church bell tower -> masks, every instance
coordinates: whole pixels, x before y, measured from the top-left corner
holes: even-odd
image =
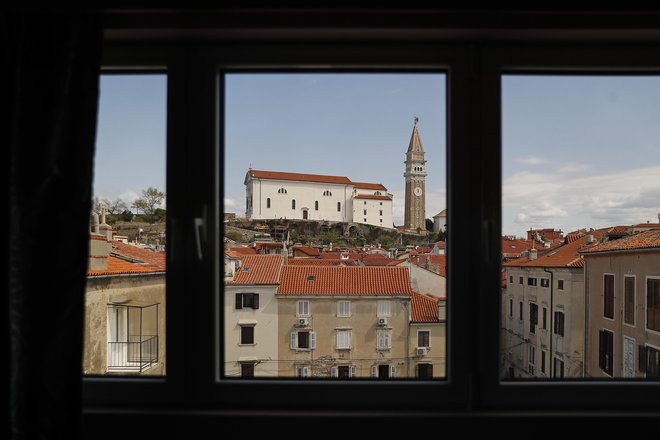
[[[426,161],[424,158],[425,153],[422,144],[418,128],[418,118],[415,116],[413,129],[405,160],[405,204],[404,227],[408,229],[426,231],[425,202],[425,178],[427,174],[425,168]]]

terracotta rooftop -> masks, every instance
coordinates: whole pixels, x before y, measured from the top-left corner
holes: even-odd
[[[359,194],[354,196],[354,199],[365,199],[384,200],[392,200],[392,197],[385,195],[379,195]]]
[[[346,176],[334,176],[298,173],[283,172],[256,170],[249,170],[248,173],[251,177],[262,179],[277,180],[302,181],[326,183],[339,184],[351,184],[352,182]]]
[[[161,273],[166,271],[166,256],[164,252],[156,252],[146,249],[116,241],[112,241],[111,253],[107,260],[108,265],[106,270],[98,270],[88,271],[88,276],[116,275],[125,274]]]
[[[584,263],[579,253],[591,246],[596,246],[605,234],[609,232],[612,228],[611,227],[592,231],[570,242],[566,239],[566,244],[556,247],[539,251],[537,259],[531,261],[527,256],[503,263],[503,267],[583,267]],[[593,235],[595,241],[589,245],[587,242],[587,236]]]
[[[295,265],[302,266],[300,265],[309,266],[337,266],[347,263],[344,261],[333,259],[326,259],[304,258],[288,258],[287,265]]]
[[[387,191],[387,188],[382,185],[383,184],[378,183],[356,182],[352,182],[355,188],[361,189],[365,189],[378,190]]]
[[[360,254],[349,252],[324,252],[320,254],[321,259],[335,260],[339,260],[348,261],[357,260],[361,258]]]
[[[392,259],[380,254],[366,254],[361,258],[365,266],[386,266],[390,263],[397,260]]]
[[[279,283],[279,277],[283,262],[283,257],[279,255],[252,255],[243,257],[242,265],[237,271],[234,279],[233,284],[258,285],[274,285]]]
[[[641,232],[626,237],[600,244],[591,248],[582,250],[581,253],[588,255],[607,252],[624,251],[631,251],[636,250],[660,248],[660,229]]]
[[[413,292],[410,287],[410,280],[407,268],[401,267],[344,267],[302,266],[284,266],[283,269],[277,294],[282,295],[409,295]]]
[[[501,242],[502,248],[502,256],[505,258],[517,258],[521,256],[522,252],[528,251],[532,247],[532,243],[537,250],[540,250],[544,249],[543,244],[537,241],[527,240],[511,240],[502,238]]]
[[[255,248],[251,247],[231,247],[227,249],[227,252],[232,252],[233,254],[248,255],[254,255],[257,253]]]
[[[418,255],[413,257],[413,262],[421,267],[425,267],[427,259],[430,265],[440,266],[437,273],[441,276],[446,277],[447,255],[441,254],[424,254],[422,255]]]
[[[428,323],[439,322],[437,304],[439,299],[414,291],[411,293],[411,322],[418,323]]]
[[[297,252],[301,252],[307,255],[316,257],[320,255],[319,251],[309,246],[301,245],[295,245],[291,247],[292,250]]]
[[[660,228],[660,223],[643,223],[639,224],[633,225],[634,228]]]

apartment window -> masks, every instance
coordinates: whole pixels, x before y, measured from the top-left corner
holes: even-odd
[[[529,305],[529,321],[530,327],[529,329],[530,333],[535,333],[537,324],[538,324],[538,308],[537,304],[531,303]]]
[[[350,317],[351,315],[350,305],[350,301],[338,301],[337,306],[337,316],[340,317]]]
[[[656,348],[656,347],[640,345],[639,348],[639,360],[638,362],[640,371],[646,373],[645,378],[660,378],[660,349]]]
[[[624,323],[630,325],[635,326],[635,277],[631,276],[624,276]]]
[[[266,208],[271,208],[271,200],[272,199],[268,198],[266,200],[266,206],[267,204]]]
[[[433,378],[433,366],[432,364],[428,364],[424,363],[426,364],[418,364],[417,367],[417,377],[421,379],[429,379]]]
[[[299,317],[309,317],[310,315],[310,306],[309,301],[305,300],[299,300],[301,301],[297,301],[296,316]]]
[[[660,332],[660,279],[653,279],[649,278],[647,281],[647,323],[646,325],[647,329]]]
[[[419,330],[418,333],[418,338],[417,346],[420,347],[430,347],[430,331],[424,330]]]
[[[530,286],[537,286],[537,278],[532,277],[528,277],[528,283],[526,283]]]
[[[557,281],[557,289],[560,290],[564,290],[564,280],[561,279]]]
[[[311,369],[309,366],[296,366],[295,369],[295,374],[296,378],[306,378],[310,377],[310,373]]]
[[[337,202],[337,211],[340,212],[341,210],[341,202]]]
[[[528,373],[533,376],[535,375],[535,363],[536,347],[532,345],[529,345],[528,354]]]
[[[549,288],[549,282],[550,280],[546,278],[542,278],[541,281],[541,287]]]
[[[347,350],[351,348],[350,339],[350,330],[337,330],[336,335],[336,342],[338,350]]]
[[[318,211],[319,209],[319,202],[317,201],[315,201],[315,210]]]
[[[555,311],[554,316],[554,334],[564,337],[564,314],[563,312]]]
[[[390,304],[390,300],[382,300],[377,302],[377,316],[380,317],[387,317],[391,316]]]
[[[542,312],[542,329],[547,330],[547,308],[543,307]]]
[[[524,284],[524,277],[520,276],[522,277],[519,277],[519,284],[522,284],[520,285]]]
[[[541,351],[541,373],[545,374],[546,372],[546,351],[542,350]]]
[[[391,330],[377,330],[377,350],[387,350],[391,349]]]
[[[371,376],[375,378],[382,379],[387,379],[396,377],[397,370],[396,366],[392,365],[384,364],[381,364],[372,366]]]
[[[316,349],[316,332],[312,331],[293,331],[290,336],[290,348],[293,350],[304,349]]]
[[[356,377],[357,373],[357,368],[353,364],[352,366],[346,365],[341,365],[339,366],[331,367],[331,377],[342,379],[346,379]]]
[[[241,309],[246,308],[259,309],[259,294],[255,293],[235,293],[235,309]]]
[[[554,358],[553,374],[554,378],[564,378],[564,361],[558,358]]]
[[[513,318],[513,299],[509,299],[509,317]]]
[[[523,301],[519,302],[519,320],[523,320]]]
[[[296,203],[295,199],[292,199],[292,204],[291,202],[292,208],[293,209],[295,210],[296,208]]]
[[[254,341],[255,325],[241,325],[240,338],[240,345],[254,345]]]
[[[604,274],[604,289],[603,293],[604,303],[604,308],[603,315],[607,318],[614,319],[614,275],[608,274]]]
[[[242,363],[241,364],[241,377],[244,378],[254,378],[255,363],[251,362],[244,362]]]
[[[613,369],[614,361],[613,357],[614,345],[613,347],[614,339],[614,335],[612,332],[605,330],[601,330],[599,333],[599,368],[611,377],[613,374]]]

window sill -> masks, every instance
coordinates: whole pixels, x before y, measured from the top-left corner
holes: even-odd
[[[252,343],[246,344],[238,343],[240,344],[236,344],[240,347],[247,347],[254,346],[258,345],[256,343]]]

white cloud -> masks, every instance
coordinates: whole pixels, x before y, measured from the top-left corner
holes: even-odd
[[[134,191],[132,190],[126,190],[126,191],[116,196],[125,202],[130,206],[134,201],[140,197],[140,195]]]
[[[224,201],[224,203],[225,211],[229,210],[226,208],[232,208],[232,209],[237,205],[236,201],[230,198],[226,198],[225,196]]]
[[[539,165],[550,162],[549,161],[549,160],[545,158],[539,157],[529,157],[527,158],[518,158],[517,157],[516,162],[527,165]]]
[[[589,165],[581,163],[572,162],[568,162],[561,165],[557,172],[564,174],[585,172],[591,169]]]

